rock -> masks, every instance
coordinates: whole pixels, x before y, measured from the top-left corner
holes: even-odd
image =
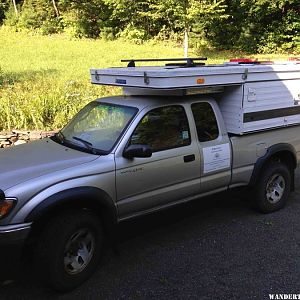
[[[21,135],[17,138],[20,140],[26,140],[26,141],[30,140],[30,139],[29,135]]]
[[[29,131],[14,130],[13,129],[12,133],[20,135],[28,135],[29,133]]]
[[[6,140],[12,136],[6,135],[0,135],[0,141],[5,140]]]
[[[23,144],[26,144],[26,141],[24,140],[17,140],[14,144],[15,146]]]
[[[24,144],[30,141],[35,140],[41,139],[47,137],[53,136],[57,131],[26,131],[14,130],[11,132],[0,132],[0,148],[4,148],[9,147],[13,145],[17,145]]]
[[[33,131],[29,133],[29,138],[30,140],[34,140],[41,139],[42,135],[41,137],[41,132],[39,131],[40,132],[36,131]]]
[[[58,131],[48,131],[44,132],[41,132],[41,137],[43,138],[52,136]]]
[[[16,136],[12,136],[10,139],[11,142],[14,143],[18,140],[18,137]]]

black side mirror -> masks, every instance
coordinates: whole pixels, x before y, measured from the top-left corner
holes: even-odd
[[[124,150],[123,155],[126,158],[132,158],[136,157],[143,158],[151,157],[152,155],[152,149],[147,145],[135,144],[129,146]]]

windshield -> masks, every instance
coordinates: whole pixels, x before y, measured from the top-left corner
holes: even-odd
[[[137,108],[127,106],[110,104],[97,102],[92,102],[84,107],[71,121],[66,127],[61,130],[60,134],[64,142],[84,149],[94,153],[100,152],[109,153],[129,123],[137,112]]]

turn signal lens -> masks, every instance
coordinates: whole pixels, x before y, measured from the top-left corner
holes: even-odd
[[[197,80],[197,84],[204,84],[205,82],[204,78],[198,78]]]
[[[6,199],[2,201],[0,201],[0,219],[6,216],[11,210],[14,206],[15,204],[15,200],[11,199]]]

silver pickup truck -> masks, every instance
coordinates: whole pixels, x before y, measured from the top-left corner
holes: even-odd
[[[198,200],[204,196],[240,186],[248,186],[252,193],[251,198],[259,210],[264,213],[276,211],[284,206],[294,185],[294,171],[299,160],[300,152],[299,125],[246,134],[241,136],[228,134],[217,102],[208,95],[179,97],[123,96],[103,98],[92,102],[85,107],[59,132],[53,137],[10,148],[0,150],[0,242],[2,247],[11,243],[33,247],[38,270],[49,286],[57,290],[67,291],[77,286],[90,276],[97,266],[102,250],[104,238],[111,234],[116,223],[191,200]]]

